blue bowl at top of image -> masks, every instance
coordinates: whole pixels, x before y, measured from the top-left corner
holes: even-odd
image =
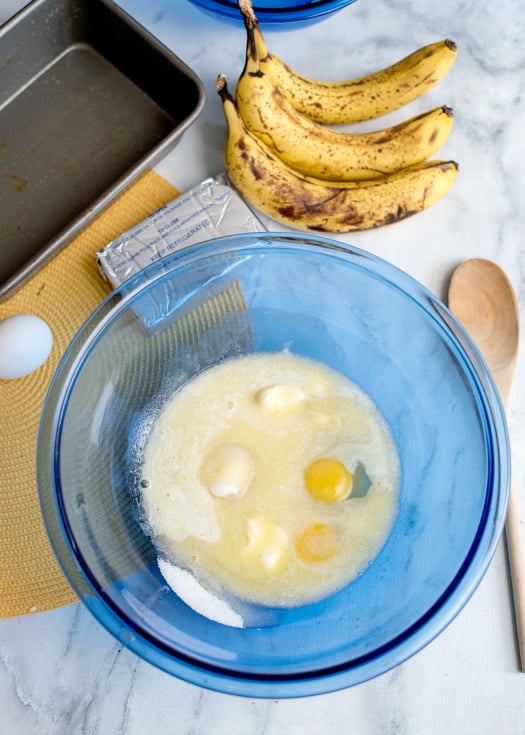
[[[254,0],[253,9],[261,26],[270,26],[274,29],[308,25],[322,20],[339,10],[351,4],[357,0],[312,0],[308,2],[304,0],[284,0],[280,3],[273,0]],[[194,4],[209,14],[240,23],[244,23],[238,7],[237,0],[189,0]]]
[[[469,599],[486,571],[503,528],[509,489],[509,444],[503,409],[488,369],[467,334],[443,304],[419,283],[387,262],[358,249],[315,236],[274,233],[255,233],[210,241],[178,251],[144,270],[109,296],[78,331],[57,369],[43,409],[38,441],[37,476],[43,517],[57,558],[76,593],[104,627],[139,656],[167,672],[196,685],[236,695],[271,698],[296,697],[323,693],[355,685],[397,666],[426,645],[446,627]],[[197,613],[170,589],[160,575],[153,546],[140,521],[136,498],[144,441],[159,410],[179,387],[207,368],[229,358],[259,352],[285,351],[323,362],[355,382],[371,397],[392,431],[400,460],[401,486],[395,523],[380,553],[362,573],[337,592],[317,602],[294,608],[250,610],[256,623],[235,629]]]

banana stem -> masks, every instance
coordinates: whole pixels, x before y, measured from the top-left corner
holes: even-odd
[[[238,5],[246,26],[248,29],[248,26],[254,27],[258,22],[253,9],[251,0],[238,0]]]
[[[257,31],[261,37],[262,35],[258,29],[258,22],[253,12],[251,5],[251,0],[239,0],[239,7],[243,15],[247,35],[246,44],[246,55],[244,68],[242,72],[241,77],[246,74],[253,74],[258,75],[262,74],[260,66],[260,58],[258,44],[255,35]]]
[[[224,73],[220,73],[217,78],[216,83],[216,90],[220,96],[223,101],[228,99],[234,101],[228,89],[227,84],[227,78]]]
[[[270,59],[271,55],[267,48],[258,20],[253,10],[251,0],[238,0],[238,4],[242,15],[247,33],[247,54],[253,59]]]

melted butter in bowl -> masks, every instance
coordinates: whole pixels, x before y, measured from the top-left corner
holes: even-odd
[[[160,557],[193,575],[205,589],[253,604],[274,607],[291,607],[313,602],[344,587],[371,563],[385,542],[396,516],[399,487],[399,459],[387,424],[368,395],[341,374],[319,363],[286,352],[256,354],[222,362],[199,375],[172,396],[154,425],[144,453],[142,503],[146,523]],[[352,497],[353,475],[364,465],[372,483],[364,496]]]

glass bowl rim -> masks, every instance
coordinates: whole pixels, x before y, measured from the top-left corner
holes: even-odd
[[[284,21],[297,22],[303,20],[312,20],[332,13],[356,2],[358,0],[315,0],[299,5],[275,8],[264,8],[258,6],[256,0],[253,3],[253,9],[260,23],[278,23]],[[236,3],[232,0],[189,0],[194,4],[204,10],[217,13],[222,16],[242,22],[242,17]]]
[[[52,489],[54,507],[63,538],[57,542],[56,533],[47,519],[42,489],[46,481],[38,483],[43,516],[51,543],[61,567],[78,595],[104,627],[122,640],[122,628],[135,633],[122,642],[140,656],[179,678],[223,692],[249,696],[292,697],[323,693],[362,682],[400,664],[426,645],[446,627],[466,603],[480,582],[493,556],[503,527],[508,499],[510,452],[505,413],[491,374],[476,346],[448,308],[427,289],[405,272],[383,259],[364,250],[321,236],[302,233],[258,232],[220,238],[184,248],[149,266],[109,294],[90,315],[74,336],[58,365],[45,400],[37,445],[37,473],[40,481],[47,468],[52,470]],[[344,260],[352,259],[379,280],[387,280],[432,317],[448,334],[464,358],[463,363],[469,379],[480,395],[491,431],[491,459],[495,451],[500,461],[495,466],[500,475],[500,491],[492,481],[492,492],[500,498],[485,499],[486,508],[471,547],[458,572],[442,594],[420,619],[387,644],[377,648],[362,659],[302,674],[266,674],[254,675],[224,668],[186,657],[171,649],[163,650],[162,644],[132,621],[101,590],[70,533],[59,489],[56,484],[61,425],[72,390],[83,363],[100,337],[132,302],[148,289],[174,276],[177,271],[222,255],[261,254],[265,245],[273,254],[280,250],[289,253],[305,251]],[[83,583],[102,606],[103,610],[87,601]],[[71,564],[77,567],[82,580],[80,585],[71,577]],[[53,417],[44,430],[45,418],[50,411]],[[389,654],[394,659],[385,666],[382,662]],[[46,435],[49,446],[46,458]]]

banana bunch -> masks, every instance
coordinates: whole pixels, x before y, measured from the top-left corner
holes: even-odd
[[[228,130],[225,152],[225,163],[232,183],[248,202],[274,219],[297,229],[319,232],[344,232],[374,228],[395,222],[418,212],[435,203],[449,190],[457,175],[457,164],[451,161],[433,161],[420,163],[396,173],[363,181],[331,182],[307,176],[295,171],[274,154],[261,139],[249,132],[228,89],[225,76],[220,74],[215,85],[222,99]]]
[[[448,138],[453,122],[452,110],[445,106],[436,108],[389,128],[367,133],[345,132],[328,127],[334,123],[349,123],[373,118],[394,110],[418,97],[439,81],[450,68],[456,53],[455,45],[447,41],[421,49],[392,67],[360,79],[337,83],[318,82],[299,75],[268,51],[249,0],[238,0],[247,31],[246,63],[236,87],[234,100],[228,89],[224,75],[219,75],[216,86],[222,101],[228,128],[225,156],[226,167],[231,181],[245,199],[256,208],[286,225],[307,231],[344,232],[369,229],[389,224],[426,209],[447,193],[456,178],[458,168],[456,162],[428,160]]]

